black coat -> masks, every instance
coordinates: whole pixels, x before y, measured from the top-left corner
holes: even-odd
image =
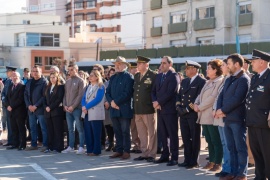
[[[51,94],[50,92],[50,86],[47,91],[45,89],[44,96],[44,102],[43,100],[44,108],[44,114],[45,118],[48,118],[58,116],[64,116],[65,114],[64,110],[63,109],[63,102],[64,92],[65,90],[64,85],[59,85],[56,89],[56,87],[53,88],[53,92]],[[46,107],[48,107],[50,108],[50,112],[48,112],[46,111]]]
[[[158,74],[156,77],[156,78],[152,91],[152,102],[157,101],[161,107],[161,109],[160,113],[163,114],[176,114],[177,112],[175,107],[176,101],[176,97],[179,87],[180,80],[178,74],[173,72],[170,70],[166,73],[163,83],[161,83],[162,73]]]
[[[191,84],[190,83],[190,78],[185,78],[181,83],[181,88],[177,96],[177,104],[182,108],[188,109],[189,113],[187,113],[184,115],[183,116],[187,118],[197,118],[197,112],[194,111],[189,105],[191,102],[193,105],[197,97],[200,93],[204,85],[205,85],[206,79],[202,78],[200,75],[196,75],[198,76],[193,80]]]
[[[6,101],[6,105],[11,107],[12,109],[11,113],[10,114],[11,116],[15,116],[24,118],[26,116],[27,112],[26,106],[24,100],[24,95],[25,85],[21,84],[22,83],[17,84],[17,86],[12,91],[13,85],[13,83],[11,83],[8,88],[7,92]]]
[[[267,121],[269,113],[270,107],[270,69],[267,69],[263,75],[258,79],[257,80],[256,75],[253,76],[251,80],[251,84],[246,101],[246,122],[247,126],[253,127],[264,128],[269,128],[268,125],[268,121]]]

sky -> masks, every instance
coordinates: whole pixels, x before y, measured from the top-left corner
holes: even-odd
[[[8,13],[21,12],[21,8],[24,7],[26,7],[26,0],[0,0],[0,14],[4,13]]]

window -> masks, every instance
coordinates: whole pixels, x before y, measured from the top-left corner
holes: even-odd
[[[170,20],[171,24],[175,23],[186,22],[186,11],[177,11],[179,12],[174,12],[170,13]]]
[[[29,10],[29,12],[38,12],[39,10],[39,6],[37,5],[30,5]]]
[[[95,1],[87,1],[86,6],[88,8],[92,8],[96,6],[96,5]]]
[[[86,20],[89,20],[87,21],[91,20],[95,20],[96,18],[96,13],[90,13],[88,14],[87,15]]]
[[[160,16],[156,17],[153,17],[153,27],[162,27],[162,17]]]
[[[213,7],[208,7],[206,8],[200,8],[196,9],[196,19],[204,19],[211,18],[215,16],[215,8]]]
[[[66,22],[68,22],[66,23],[71,22],[71,15],[70,15],[66,17]]]
[[[239,35],[239,42],[242,43],[246,43],[251,42],[252,39],[251,34],[242,34],[244,35]]]
[[[37,65],[42,66],[42,57],[34,57],[34,64]]]
[[[214,37],[212,36],[210,37],[205,37],[197,38],[197,43],[200,45],[213,45],[214,43]]]
[[[60,36],[59,34],[55,34],[37,33],[26,33],[26,46],[44,46],[55,47],[59,47],[60,45]]]
[[[243,2],[239,3],[239,10],[240,8],[239,13],[242,14],[247,14],[252,12],[251,5],[251,1],[245,1],[247,2]]]
[[[83,14],[75,14],[74,19],[75,22],[82,21],[83,19]]]
[[[152,44],[152,48],[157,48],[155,49],[159,48],[162,48],[162,44]]]
[[[42,5],[42,8],[45,9],[54,9],[55,7],[55,3],[53,2],[51,3],[46,3]]]
[[[30,24],[30,20],[23,20],[23,24],[25,25]]]
[[[75,9],[83,9],[83,2],[75,2],[74,5]]]
[[[54,65],[53,62],[55,59],[61,59],[61,57],[45,57],[45,70],[50,70],[51,66]]]
[[[81,30],[80,26],[76,26],[75,29],[75,33],[80,33],[81,31]]]
[[[181,47],[186,46],[186,42],[187,44],[186,40],[171,40],[170,42],[170,46],[179,47]]]
[[[94,24],[93,26],[91,23],[90,28],[90,32],[96,32],[97,26]]]

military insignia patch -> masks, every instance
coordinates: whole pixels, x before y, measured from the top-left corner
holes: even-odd
[[[143,82],[146,84],[151,84],[152,82],[150,78],[145,78],[147,79]]]
[[[257,91],[264,92],[264,86],[260,86],[260,84],[257,88]]]

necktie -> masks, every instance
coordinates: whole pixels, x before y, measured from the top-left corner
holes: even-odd
[[[12,91],[15,90],[16,86],[17,85],[13,85],[12,90]]]
[[[161,84],[162,84],[165,78],[165,74],[163,72],[161,79]]]

